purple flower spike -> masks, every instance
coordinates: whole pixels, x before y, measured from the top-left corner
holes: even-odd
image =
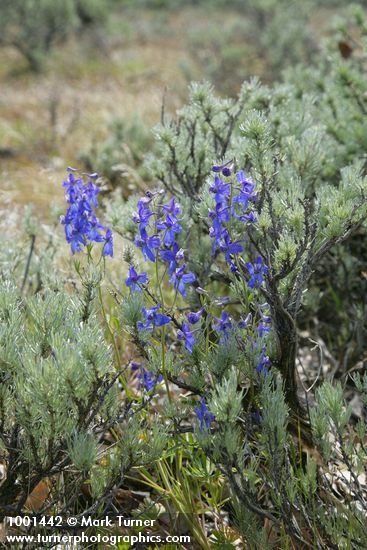
[[[90,242],[99,242],[104,243],[102,254],[113,256],[113,238],[111,229],[107,229],[104,236],[101,232],[106,229],[99,221],[94,212],[94,209],[98,208],[98,203],[97,196],[101,190],[90,179],[85,186],[82,178],[76,178],[75,169],[68,169],[74,171],[69,171],[67,180],[62,183],[66,191],[66,199],[69,206],[65,215],[61,217],[61,222],[65,227],[65,236],[67,241],[70,245],[73,254],[79,252]]]

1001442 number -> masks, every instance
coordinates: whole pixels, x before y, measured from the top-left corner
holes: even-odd
[[[32,516],[16,516],[7,516],[7,522],[10,527],[15,526],[19,527],[23,526],[26,527],[35,526],[33,527],[40,526],[48,526],[61,527],[63,523],[61,516],[44,516],[40,517]]]

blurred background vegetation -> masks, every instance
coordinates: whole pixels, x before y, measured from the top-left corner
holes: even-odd
[[[210,80],[221,95],[235,96],[246,78],[257,75],[266,83],[281,80],[283,71],[302,62],[313,62],[329,32],[331,19],[343,10],[346,3],[338,0],[308,0],[291,2],[282,0],[65,0],[2,0],[0,4],[0,167],[1,173],[0,202],[3,206],[34,203],[41,216],[48,216],[50,201],[60,196],[59,186],[66,164],[99,171],[111,187],[122,186],[125,194],[144,184],[150,176],[143,164],[145,154],[155,146],[151,127],[159,121],[163,104],[166,111],[173,112],[187,101],[187,85],[192,80]]]

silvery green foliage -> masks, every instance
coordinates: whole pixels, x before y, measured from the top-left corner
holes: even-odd
[[[350,420],[351,411],[344,399],[342,386],[326,383],[316,392],[316,402],[311,411],[311,421],[316,444],[323,455],[314,457],[298,454],[301,434],[300,427],[296,428],[297,437],[293,439],[288,431],[292,422],[281,385],[268,375],[263,381],[259,403],[262,412],[248,415],[242,408],[235,421],[223,422],[223,416],[217,419],[216,428],[209,433],[200,434],[199,441],[202,447],[229,481],[233,496],[233,505],[238,527],[248,545],[255,544],[261,535],[263,522],[267,520],[276,529],[284,529],[283,544],[290,540],[302,544],[316,545],[320,548],[357,547],[365,540],[367,532],[364,520],[367,508],[367,498],[364,467],[367,456],[364,443],[366,424],[361,420],[355,431]],[[210,404],[214,411],[219,398],[223,403],[236,398],[235,388],[227,394],[224,389],[231,385],[230,378],[217,391]],[[266,488],[263,500],[259,494],[259,487]],[[336,484],[340,493],[336,499],[333,493]],[[253,528],[247,523],[250,516]]]
[[[122,300],[120,311],[121,321],[126,330],[129,330],[132,334],[136,333],[136,327],[138,322],[142,320],[142,308],[144,304],[143,298],[140,293],[135,293],[128,298]]]
[[[237,387],[238,385],[238,377],[234,368],[229,374],[228,378],[224,379],[221,385],[216,387],[215,392],[212,397],[210,404],[210,409],[214,414],[217,420],[220,422],[234,423],[241,412],[242,406],[242,391],[238,391]]]
[[[193,83],[190,87],[190,103],[179,111],[176,119],[165,118],[162,124],[155,128],[156,138],[159,144],[159,155],[149,157],[147,163],[152,175],[170,191],[174,194],[180,193],[180,187],[191,198],[196,197],[210,172],[214,159],[220,159],[226,156],[230,156],[234,130],[242,120],[245,107],[249,109],[257,104],[253,99],[254,91],[258,88],[255,81],[249,84],[244,84],[238,100],[222,99],[216,96],[212,87],[209,83]]]
[[[365,540],[367,533],[364,519],[367,507],[367,498],[365,480],[366,449],[364,443],[366,431],[366,418],[360,418],[355,430],[353,429],[351,420],[352,408],[346,401],[344,395],[344,389],[340,383],[334,384],[325,382],[316,393],[316,402],[311,412],[311,421],[316,441],[325,460],[332,465],[332,470],[335,474],[335,480],[343,489],[348,496],[350,513],[348,517],[355,537]],[[326,529],[329,533],[333,533],[336,529],[345,530],[346,526],[344,519],[333,506],[329,506],[328,512],[324,517]],[[323,471],[319,483],[327,490],[331,490],[332,479],[328,471]],[[355,379],[360,398],[365,402],[365,389],[361,378],[359,374]]]
[[[335,184],[339,170],[348,165],[360,161],[362,174],[366,174],[366,146],[367,124],[366,120],[367,105],[365,92],[367,84],[366,75],[366,18],[363,10],[357,5],[350,7],[345,17],[339,17],[334,24],[334,31],[324,43],[318,62],[312,68],[300,66],[286,75],[287,81],[295,86],[297,95],[303,96],[307,95],[314,98],[314,112],[330,139],[327,149],[324,142],[321,150],[326,152],[323,164],[323,178]],[[358,361],[366,342],[366,280],[363,276],[366,253],[365,222],[350,240],[348,247],[336,247],[331,256],[326,257],[317,269],[314,279],[313,296],[319,296],[312,309],[318,316],[323,334],[327,333],[327,325],[330,321],[340,328],[337,338],[332,337],[331,350],[334,356],[347,356],[349,364]],[[330,284],[320,293],[319,288],[325,278],[326,274]],[[343,196],[339,196],[338,217],[344,209]],[[355,335],[354,343],[350,342],[350,333]],[[345,180],[345,192],[349,185]],[[329,228],[333,232],[333,223]],[[339,223],[337,218],[335,224]]]
[[[365,42],[365,20],[361,11],[356,9],[350,19],[343,20],[312,68],[300,68],[286,76],[284,83],[270,87],[261,86],[255,81],[243,86],[237,99],[220,99],[208,84],[193,84],[190,89],[189,104],[178,112],[175,119],[166,118],[156,131],[160,154],[150,158],[148,165],[153,176],[170,191],[177,194],[181,191],[191,199],[200,219],[205,218],[210,200],[206,182],[212,161],[235,159],[239,167],[245,167],[255,182],[263,187],[264,197],[255,241],[264,240],[264,258],[270,257],[280,294],[287,297],[288,306],[297,312],[303,299],[311,302],[303,291],[306,285],[311,286],[315,309],[322,299],[323,308],[333,308],[333,315],[343,327],[338,340],[330,336],[334,353],[347,354],[356,359],[361,354],[365,337],[363,326],[366,316],[364,281],[360,284],[361,259],[366,252],[363,244],[365,209],[363,203],[366,190],[365,172],[366,100],[364,92],[366,85],[365,56],[358,49],[345,59],[337,47],[342,36],[353,46],[352,29],[361,34],[361,48]],[[207,274],[210,269],[209,243],[197,222],[195,239],[201,246],[194,248],[190,260],[192,268]],[[331,279],[334,289],[319,293],[318,278],[323,271]],[[362,304],[359,310],[344,301],[344,295],[336,289],[346,284],[356,303]],[[350,322],[357,337],[351,352],[348,337]],[[350,249],[337,246],[344,238],[352,237]],[[307,320],[307,311],[303,311],[302,318]],[[333,245],[333,256],[327,254]],[[350,276],[345,276],[346,268]]]
[[[96,462],[98,450],[97,442],[91,434],[85,433],[80,434],[74,433],[70,440],[68,447],[69,452],[72,462],[78,470],[89,472],[92,467]]]
[[[116,380],[120,372],[116,372],[111,346],[107,343],[95,307],[95,290],[101,279],[92,269],[81,279],[87,296],[80,292],[73,296],[60,289],[44,289],[34,295],[22,296],[17,286],[9,280],[2,280],[0,287],[0,366],[1,378],[0,403],[0,430],[1,446],[7,457],[7,479],[0,489],[1,510],[5,513],[22,510],[27,497],[41,480],[49,481],[53,475],[68,471],[68,484],[58,489],[57,498],[61,499],[63,512],[75,510],[81,486],[92,472],[92,491],[96,498],[111,499],[111,486],[122,483],[125,471],[135,464],[149,462],[160,453],[165,440],[164,431],[161,427],[154,428],[154,443],[148,445],[143,437],[138,438],[143,428],[132,404],[122,399]],[[116,428],[122,439],[117,438],[111,448],[100,442],[103,434],[112,427]],[[43,509],[47,511],[52,499],[52,489],[49,500],[45,500]],[[102,479],[96,484],[94,477],[97,471]]]
[[[266,379],[263,384],[261,396],[261,402],[264,407],[263,417],[262,421],[263,425],[263,444],[268,449],[268,453],[272,460],[276,460],[278,451],[282,453],[286,450],[287,440],[287,426],[288,408],[285,402],[281,385],[276,385],[275,390],[272,386],[270,379]]]

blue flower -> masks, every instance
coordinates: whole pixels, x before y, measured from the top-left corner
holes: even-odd
[[[99,233],[99,231],[104,230],[104,226],[100,223],[99,224],[98,218],[97,218],[92,214],[90,218],[89,228],[87,232],[87,236],[90,241],[99,242],[104,242],[104,236]]]
[[[113,256],[113,237],[111,229],[107,229],[106,234],[104,240],[105,243],[102,251],[102,255],[105,256]]]
[[[225,177],[229,177],[231,175],[232,171],[230,167],[228,166],[224,166],[222,169],[222,173]]]
[[[227,177],[231,175],[233,166],[233,160],[231,160],[221,165],[213,165],[211,170],[215,173],[223,172],[222,173],[223,175]]]
[[[154,235],[150,237],[135,237],[134,243],[137,247],[141,248],[144,256],[145,260],[149,259],[150,261],[155,262],[156,256],[154,250],[159,249],[161,241],[158,235]]]
[[[185,285],[192,283],[197,279],[194,273],[184,273],[185,267],[186,269],[186,264],[183,264],[180,268],[176,269],[169,281],[169,284],[173,284],[175,289],[177,289],[182,296],[186,297],[186,290]]]
[[[131,372],[135,372],[135,371],[139,370],[139,388],[142,389],[146,393],[153,389],[158,384],[163,381],[163,376],[155,374],[151,371],[146,371],[141,365],[141,363],[135,362],[131,362]]]
[[[204,398],[203,397],[200,401],[200,405],[199,406],[195,408],[195,412],[198,419],[200,423],[199,427],[200,431],[206,431],[210,428],[211,424],[215,419],[215,416],[210,412],[205,403]]]
[[[172,215],[176,217],[180,212],[181,210],[180,206],[177,204],[176,203],[175,198],[172,198],[169,202],[168,204],[162,206],[162,209],[167,213]]]
[[[152,307],[148,309],[143,306],[142,311],[145,321],[144,323],[140,321],[136,324],[139,330],[145,330],[152,331],[154,327],[160,327],[167,324],[171,321],[170,317],[160,313],[157,313],[161,307],[159,303],[158,305]]]
[[[140,375],[139,374],[140,384],[140,388],[143,388],[144,393],[147,393],[156,387],[157,384],[161,383],[163,379],[163,375],[158,375],[158,376],[151,371],[147,371],[143,368],[141,368]]]
[[[250,212],[243,214],[240,215],[234,214],[236,219],[240,220],[244,222],[251,223],[249,224],[254,223],[257,221],[257,217],[255,212],[251,211]]]
[[[216,224],[215,230],[221,230],[221,226],[223,222],[227,222],[230,221],[230,215],[229,208],[226,204],[228,203],[217,203],[215,209],[216,210],[209,209],[208,216],[209,218],[213,220],[213,227]]]
[[[214,323],[215,330],[220,333],[222,333],[226,336],[232,327],[232,322],[228,313],[226,312],[222,312],[221,318],[215,318],[217,322],[218,323]]]
[[[226,230],[222,225],[223,222],[230,221],[229,209],[227,208],[221,209],[216,207],[216,211],[210,210],[209,213],[209,217],[213,220],[212,224],[213,224],[209,231],[209,236],[213,239],[212,254],[214,256],[218,247],[220,247],[220,242]]]
[[[263,283],[264,277],[268,271],[268,267],[263,263],[262,259],[259,255],[256,259],[254,264],[250,263],[251,262],[246,263],[246,267],[250,275],[250,278],[247,285],[251,288],[258,288]]]
[[[182,330],[178,330],[177,332],[177,336],[178,340],[185,341],[185,347],[189,352],[191,354],[193,350],[193,347],[196,341],[195,337],[193,336],[194,332],[196,332],[201,329],[198,328],[193,330],[192,331],[189,324],[184,323],[182,326]]]
[[[78,230],[75,226],[74,228],[69,228],[67,229],[65,228],[66,237],[68,242],[71,246],[72,255],[73,254],[74,254],[81,251],[83,246],[87,244],[83,234],[79,228]]]
[[[157,223],[157,230],[166,230],[163,240],[165,246],[169,247],[172,246],[175,240],[175,234],[180,233],[182,229],[181,225],[177,221],[173,215],[167,214],[165,221],[161,221]]]
[[[248,180],[246,178],[245,172],[241,169],[236,175],[238,182],[241,186],[242,188],[242,192],[250,193],[254,190],[255,186],[255,184]]]
[[[264,345],[263,347],[256,366],[256,371],[260,374],[268,374],[268,369],[272,364],[271,360],[269,358],[266,354],[266,348]]]
[[[197,312],[189,312],[187,315],[188,320],[190,324],[194,324],[198,323],[201,317],[203,310],[203,308],[202,308]]]
[[[225,259],[227,263],[232,264],[230,256],[232,255],[236,255],[244,251],[243,247],[239,241],[232,242],[229,234],[227,230],[223,230],[222,237],[219,241],[219,247],[220,251],[225,253]]]
[[[257,197],[256,193],[254,192],[255,184],[247,180],[244,172],[241,170],[236,174],[237,180],[241,186],[240,188],[236,187],[234,188],[240,192],[233,197],[232,204],[232,215],[237,219],[244,221],[252,222],[256,220],[254,213],[247,213],[249,201],[255,202]],[[240,214],[237,214],[235,210],[235,205],[237,205],[241,208]]]
[[[70,172],[67,180],[63,182],[63,186],[66,190],[66,199],[69,204],[71,204],[75,202],[82,192],[83,186],[83,182],[81,178],[76,179],[74,173]]]
[[[269,305],[266,303],[259,305],[258,309],[261,319],[260,323],[259,324],[256,328],[261,338],[262,337],[271,332],[271,324],[272,320],[269,314]]]
[[[184,253],[183,249],[180,249],[178,244],[174,242],[172,250],[161,250],[160,255],[162,260],[169,263],[168,274],[172,275],[175,270],[176,270],[178,262],[184,259]]]
[[[148,237],[146,229],[149,224],[150,218],[153,214],[149,208],[148,209],[146,205],[150,203],[151,199],[143,198],[138,201],[138,211],[132,214],[132,218],[135,223],[139,223],[139,231],[142,239],[147,239]]]
[[[98,203],[97,196],[100,192],[100,189],[96,186],[90,181],[86,187],[85,191],[90,203],[94,208],[98,208]]]
[[[271,332],[271,327],[266,324],[262,322],[256,327],[256,329],[259,333],[260,337],[261,337]]]
[[[229,183],[225,183],[218,177],[220,176],[215,176],[214,182],[209,187],[209,191],[215,195],[215,201],[217,205],[221,205],[226,204],[226,200],[230,195],[230,187],[231,187]]]
[[[134,267],[130,265],[129,270],[129,274],[125,281],[126,286],[131,288],[132,291],[136,291],[141,292],[141,288],[139,285],[146,283],[148,280],[148,276],[146,272],[142,272],[139,276],[137,273]]]
[[[252,321],[252,314],[250,313],[249,312],[245,319],[239,321],[238,323],[238,327],[242,329],[247,328],[247,327]]]

